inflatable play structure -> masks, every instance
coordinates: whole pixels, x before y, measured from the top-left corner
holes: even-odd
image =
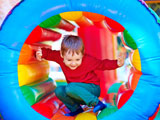
[[[60,119],[60,115],[63,110],[58,112],[56,111],[61,103],[54,96],[54,90],[55,86],[52,79],[48,77],[49,67],[48,62],[45,61],[37,62],[34,56],[34,50],[36,50],[38,46],[47,47],[51,47],[48,45],[36,43],[48,40],[56,41],[62,37],[60,33],[47,29],[50,26],[70,31],[74,30],[74,25],[70,24],[67,20],[75,21],[80,27],[78,33],[85,41],[86,48],[90,53],[95,54],[105,50],[98,46],[104,46],[104,48],[112,45],[112,42],[101,42],[99,38],[91,35],[96,33],[97,37],[103,34],[110,35],[103,29],[99,31],[93,25],[101,28],[104,27],[103,19],[107,23],[107,27],[113,32],[123,32],[124,44],[134,50],[131,56],[132,63],[138,72],[131,71],[131,73],[136,73],[139,75],[136,82],[134,85],[130,79],[129,83],[131,90],[123,95],[127,95],[128,100],[125,105],[119,104],[118,109],[114,109],[115,113],[107,115],[107,111],[103,111],[103,117],[99,117],[100,120],[117,120],[120,118],[123,120],[148,120],[156,112],[160,102],[160,74],[159,70],[160,62],[160,26],[159,19],[155,13],[147,6],[143,0],[115,0],[117,1],[110,0],[106,1],[94,0],[95,1],[87,0],[81,0],[77,1],[73,0],[61,0],[55,1],[45,0],[23,0],[13,9],[11,14],[6,18],[2,25],[0,32],[0,49],[1,57],[0,61],[1,65],[0,74],[0,91],[1,95],[0,102],[0,113],[4,120],[46,120],[51,119],[56,120]],[[52,114],[44,114],[40,111],[36,112],[40,106],[46,109],[51,103],[55,103],[51,106],[52,110]],[[75,120],[79,120],[82,119],[81,114],[76,117],[67,118],[67,117],[61,119]],[[74,14],[64,14],[69,11],[86,11],[84,12],[78,12],[74,18]],[[96,120],[95,114],[89,113],[85,113],[86,116]],[[101,14],[100,16],[95,18],[92,14],[88,14],[88,12]],[[52,19],[55,22],[45,22],[48,18]],[[96,41],[98,41],[95,47],[93,49],[92,47]],[[87,38],[83,35],[86,34],[91,37]],[[30,99],[30,96],[33,96],[37,99]],[[115,55],[108,55],[112,59]],[[56,116],[51,117],[56,112],[57,112]],[[101,59],[102,58],[107,56],[101,55]],[[91,19],[88,22],[86,18]],[[93,41],[86,41],[90,39]],[[27,51],[27,56],[25,52],[25,51]],[[104,36],[103,40],[105,40]]]

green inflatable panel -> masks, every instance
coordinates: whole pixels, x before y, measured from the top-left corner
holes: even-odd
[[[154,120],[160,120],[160,111],[159,111],[156,116]]]
[[[40,27],[45,28],[53,28],[59,25],[59,24],[61,20],[61,19],[60,15],[56,15],[51,17],[39,24]]]
[[[121,83],[115,83],[113,84],[112,84],[108,90],[108,94],[113,93],[118,93],[119,87],[123,84]]]
[[[25,85],[20,87],[23,94],[25,98],[28,102],[31,106],[32,105],[38,102],[43,98],[49,94],[53,92],[56,87],[56,86],[51,78],[48,79],[48,80],[37,83],[33,83],[28,85]]]
[[[104,118],[105,117],[110,115],[118,110],[117,106],[112,106],[108,104],[107,107],[108,108],[106,108],[99,113],[97,117],[97,120],[100,120]]]
[[[123,34],[124,40],[124,41],[128,47],[132,48],[133,50],[137,49],[137,46],[134,40],[131,36],[127,30],[124,30]]]

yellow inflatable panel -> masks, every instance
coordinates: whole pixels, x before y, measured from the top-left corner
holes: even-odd
[[[133,66],[139,71],[141,71],[141,62],[139,52],[137,48],[136,50],[133,50],[135,51],[131,54],[130,59]]]
[[[49,74],[49,63],[46,61],[42,61],[40,62],[39,62],[31,64],[22,65],[18,65],[18,74],[19,86],[21,86],[29,84],[38,80],[42,78],[43,78]]]
[[[60,16],[64,19],[68,20],[75,21],[81,18],[83,15],[81,11],[77,11],[73,12],[68,12],[60,13]]]
[[[85,113],[81,113],[76,116],[75,120],[97,120],[96,114],[92,112],[87,112]]]

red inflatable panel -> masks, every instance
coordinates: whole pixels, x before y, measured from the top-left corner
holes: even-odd
[[[88,27],[79,28],[78,31],[78,35],[82,38],[84,42],[85,48],[86,53],[87,53],[93,56],[98,58],[99,59],[106,59],[106,58],[110,59],[114,59],[115,56],[113,55],[115,54],[113,42],[112,32],[106,28],[93,26],[90,26]],[[104,71],[98,71],[96,72],[101,81],[100,80],[101,93],[101,97],[102,97],[106,96],[107,92],[108,89],[111,84],[115,83],[116,79],[116,72],[113,70],[108,70]]]
[[[128,90],[118,95],[117,106],[119,110],[129,99],[132,95],[134,91],[130,89],[131,90]]]
[[[66,20],[62,19],[61,20],[58,26],[57,27],[57,28],[66,30],[67,31],[73,31],[75,27],[75,26]]]
[[[31,33],[26,40],[25,43],[30,44],[38,42],[49,41],[55,41],[59,39],[60,39],[61,35],[61,34],[52,30],[44,28],[42,28],[39,26],[37,26]]]
[[[113,32],[123,32],[125,29],[122,25],[115,21],[107,17],[105,17],[106,22],[109,29]]]
[[[55,93],[52,93],[52,94],[43,99],[39,102],[33,105],[32,106],[33,109],[44,116],[50,119],[52,118],[52,117],[58,110],[62,104],[62,103],[55,95]]]

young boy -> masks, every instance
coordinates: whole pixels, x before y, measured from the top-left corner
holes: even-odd
[[[40,48],[36,53],[36,58],[41,61],[43,59],[44,59],[57,62],[61,67],[63,71],[67,81],[68,85],[64,86],[60,86],[55,89],[55,93],[58,98],[63,102],[70,111],[71,112],[64,115],[69,116],[73,116],[78,114],[79,113],[83,112],[83,110],[80,105],[85,104],[89,106],[94,106],[93,112],[96,112],[105,108],[107,106],[101,102],[98,98],[100,95],[100,80],[95,73],[95,70],[113,70],[123,65],[124,63],[124,57],[122,56],[118,56],[120,57],[116,60],[110,60],[106,59],[102,60],[97,59],[89,55],[84,53],[84,45],[82,40],[80,37],[71,35],[66,35],[63,40],[61,44],[61,49],[60,51],[50,50],[52,49]]]

